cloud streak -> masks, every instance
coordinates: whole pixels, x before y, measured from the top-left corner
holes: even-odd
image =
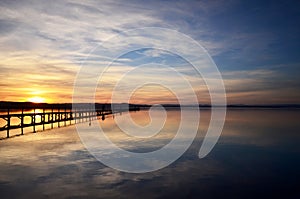
[[[276,12],[278,5],[271,7],[262,3],[257,9],[249,5],[249,11],[244,11],[239,1],[224,1],[204,2],[192,1],[188,3],[180,1],[165,2],[155,1],[144,3],[137,1],[77,1],[73,0],[59,1],[36,1],[0,1],[0,60],[1,78],[0,82],[1,96],[2,100],[25,101],[36,91],[40,91],[51,102],[58,98],[63,102],[70,102],[76,73],[83,64],[91,74],[105,68],[114,54],[109,53],[105,48],[113,50],[114,43],[102,43],[114,35],[119,34],[119,39],[112,42],[118,42],[119,47],[126,49],[129,44],[126,40],[126,31],[136,28],[147,27],[171,28],[186,34],[194,39],[206,48],[219,67],[224,79],[229,103],[300,103],[299,90],[300,86],[297,77],[300,60],[288,58],[287,52],[281,52],[280,44],[285,41],[284,50],[291,48],[295,50],[289,55],[294,55],[297,48],[286,36],[283,40],[280,36],[287,34],[284,30],[285,26],[278,21],[279,30],[274,26],[262,25],[264,19],[268,23],[272,18],[277,19],[281,16]],[[170,65],[183,74],[191,83],[196,91],[200,103],[210,103],[207,90],[202,78],[198,78],[191,66],[183,61],[173,57],[158,49],[133,52],[127,56],[120,57],[109,71],[110,75],[105,80],[106,89],[100,88],[101,92],[106,93],[99,101],[105,101],[109,98],[110,88],[117,76],[143,63],[156,63]],[[194,49],[186,45],[179,45],[173,35],[162,33],[157,37],[147,37],[147,34],[136,36],[136,41],[146,44],[176,46],[188,54],[192,54]],[[159,73],[153,69],[153,78],[164,78],[169,75],[160,69]],[[292,39],[299,38],[296,28],[290,28],[290,35]],[[297,65],[292,68],[271,68],[276,65],[292,65]],[[152,101],[159,102],[159,94],[152,95]],[[282,11],[284,16],[286,11],[294,12],[291,6]],[[259,7],[270,11],[269,15],[264,14]],[[179,83],[173,77],[168,77],[175,84]],[[205,71],[205,62],[196,62],[200,64]],[[290,25],[300,16],[290,20]],[[154,91],[150,89],[147,95]],[[243,15],[243,11],[249,15]]]

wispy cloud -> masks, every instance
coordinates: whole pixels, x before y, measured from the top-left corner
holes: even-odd
[[[74,0],[56,1],[32,1],[0,1],[0,56],[1,78],[0,82],[1,98],[5,100],[27,100],[36,89],[53,99],[58,97],[65,102],[70,101],[73,89],[73,83],[81,66],[86,68],[86,80],[93,74],[101,71],[110,64],[111,58],[115,58],[117,52],[121,49],[134,49],[130,42],[134,41],[143,45],[157,47],[135,53],[131,52],[131,56],[122,56],[115,61],[104,79],[107,90],[100,89],[108,98],[110,89],[108,85],[112,86],[118,76],[143,63],[156,63],[170,65],[190,81],[199,98],[204,99],[203,103],[210,102],[207,97],[200,98],[208,93],[203,80],[195,72],[188,63],[180,62],[158,47],[164,46],[168,49],[178,49],[186,54],[190,59],[194,60],[193,50],[184,39],[179,42],[175,34],[160,32],[149,37],[143,30],[131,41],[127,40],[128,30],[145,27],[154,27],[169,28],[184,33],[198,42],[210,53],[218,65],[225,81],[229,102],[253,103],[249,96],[255,96],[255,102],[297,102],[299,87],[299,81],[295,73],[299,74],[298,67],[274,69],[271,65],[299,64],[299,60],[287,60],[288,53],[280,50],[280,46],[293,47],[294,51],[290,53],[294,55],[297,50],[294,44],[286,37],[284,24],[278,24],[281,30],[266,23],[279,18],[276,6],[271,7],[263,5],[273,17],[269,16],[260,9],[249,6],[249,10],[245,11],[239,2],[222,0],[210,2],[202,1],[163,1],[153,1],[145,3],[138,1],[78,1]],[[152,74],[152,78],[164,78],[169,74],[160,69],[159,73]],[[208,70],[206,60],[197,60],[197,64],[204,70]],[[295,27],[295,31],[290,30],[289,35],[295,40],[297,31]],[[169,75],[169,80],[178,85],[175,78]],[[146,75],[140,74],[140,78],[148,79]],[[293,23],[295,19],[290,19],[289,23]],[[119,36],[111,39],[114,34]],[[89,86],[88,80],[84,86]],[[283,97],[279,92],[285,93]],[[279,72],[284,71],[284,75]]]

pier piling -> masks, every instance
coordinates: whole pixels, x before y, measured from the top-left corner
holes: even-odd
[[[112,110],[105,108],[93,110],[91,108],[85,109],[77,109],[73,110],[69,107],[63,107],[65,108],[58,107],[46,108],[32,108],[32,111],[24,111],[27,109],[21,108],[16,111],[12,111],[9,107],[6,114],[0,114],[0,118],[7,123],[0,127],[0,131],[6,131],[6,138],[12,137],[9,132],[14,129],[20,129],[22,133],[18,135],[24,135],[24,128],[31,127],[33,133],[36,133],[38,129],[35,127],[42,126],[42,131],[46,130],[46,125],[50,125],[50,128],[53,129],[56,122],[59,129],[61,126],[61,122],[64,122],[62,126],[67,126],[67,121],[69,121],[69,125],[72,125],[72,120],[74,120],[73,124],[85,122],[88,122],[90,126],[92,120],[100,119],[104,120],[106,115],[111,115],[111,114],[124,112],[126,110],[120,110],[113,113]],[[135,107],[126,111],[135,111],[138,109]],[[19,119],[19,123],[16,125],[16,119]],[[26,118],[30,117],[29,122]]]

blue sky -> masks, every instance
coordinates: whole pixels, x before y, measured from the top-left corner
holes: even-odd
[[[72,99],[73,83],[83,61],[88,57],[88,61],[84,67],[88,70],[97,67],[103,68],[111,57],[110,51],[98,50],[101,44],[114,35],[119,34],[123,37],[123,32],[134,28],[153,27],[167,28],[178,31],[194,39],[206,49],[216,64],[222,75],[227,93],[227,103],[263,104],[290,103],[300,103],[300,82],[299,78],[300,62],[300,3],[296,1],[162,1],[54,1],[7,1],[0,1],[0,52],[1,57],[0,66],[1,71],[0,90],[1,100],[26,101],[33,97],[42,97],[48,102],[53,102],[57,99],[62,102],[68,102]],[[133,68],[138,65],[149,63],[169,64],[183,71],[195,89],[200,103],[209,103],[209,98],[203,84],[203,80],[194,80],[193,71],[189,65],[168,52],[150,51],[140,50],[124,55],[115,66],[114,71],[120,75],[125,71]],[[140,102],[160,102],[156,95],[150,96],[153,91],[149,91],[149,96]],[[98,102],[107,101],[110,90],[105,88],[98,88],[105,94]],[[144,36],[140,42],[150,43],[157,40]],[[169,75],[160,71],[152,78],[164,78]],[[180,45],[184,51],[192,50],[187,46],[173,42],[170,46]],[[161,42],[168,41],[172,35],[161,35]],[[107,85],[114,85],[111,77],[105,79]],[[160,98],[165,103],[170,96],[162,94]],[[176,78],[170,76],[166,78],[173,79],[176,86]],[[97,50],[89,53],[98,46]],[[125,41],[123,48],[127,47]],[[153,72],[153,68],[148,70]]]

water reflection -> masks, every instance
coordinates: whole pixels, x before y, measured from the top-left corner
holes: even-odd
[[[129,151],[143,153],[147,152],[154,151],[162,147],[171,141],[174,137],[179,126],[180,120],[180,111],[168,111],[167,114],[167,119],[165,124],[161,130],[155,135],[149,138],[136,137],[132,136],[121,130],[116,124],[114,120],[110,118],[103,122],[99,122],[101,127],[106,134],[106,135],[113,143],[122,148]],[[124,113],[121,115],[115,115],[116,120],[119,116],[121,118],[127,117],[131,117],[134,122],[139,125],[144,126],[149,125],[151,121],[149,115],[149,111],[137,111],[139,112]],[[143,131],[139,134],[143,135]]]
[[[298,180],[300,176],[299,168],[300,164],[299,127],[300,111],[288,110],[229,110],[222,135],[218,143],[211,153],[205,159],[198,159],[197,155],[208,125],[210,114],[210,110],[201,110],[200,128],[197,137],[187,152],[178,160],[166,168],[154,172],[143,174],[128,174],[111,169],[98,162],[87,151],[81,143],[74,126],[51,130],[0,141],[0,188],[1,198],[24,198],[35,197],[42,198],[46,197],[61,198],[135,198],[139,197],[148,198],[218,198],[223,197],[254,198],[261,198],[274,196],[284,198],[297,198],[299,194],[299,185]],[[99,121],[102,127],[109,131],[108,136],[112,141],[125,149],[140,152],[151,151],[161,147],[173,138],[172,130],[178,128],[179,113],[173,110],[168,112],[168,117],[166,125],[161,133],[150,139],[133,138],[122,132],[114,125],[113,117],[109,117],[104,121]],[[142,111],[131,114],[135,122],[146,126],[149,120],[147,111]],[[126,113],[116,117],[127,117]],[[80,125],[88,126],[88,122]]]

